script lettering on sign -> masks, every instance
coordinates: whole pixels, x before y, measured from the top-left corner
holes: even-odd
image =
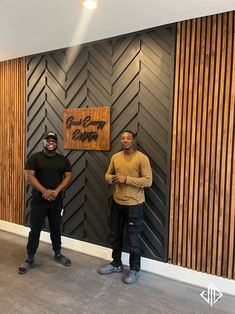
[[[110,107],[97,107],[95,108],[69,109],[64,110],[64,148],[67,149],[100,150],[110,150]]]

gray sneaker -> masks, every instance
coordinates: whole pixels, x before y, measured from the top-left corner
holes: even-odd
[[[134,270],[130,270],[127,277],[124,280],[125,283],[128,284],[132,284],[138,281],[139,275],[140,277],[139,271]]]
[[[32,259],[29,258],[24,261],[26,262],[24,262],[19,266],[18,271],[19,274],[24,274],[30,270],[32,265],[34,261],[33,257]]]
[[[113,273],[119,273],[123,271],[123,266],[121,265],[117,267],[118,266],[113,266],[112,264],[108,264],[104,266],[99,269],[98,271],[100,274],[107,275]]]

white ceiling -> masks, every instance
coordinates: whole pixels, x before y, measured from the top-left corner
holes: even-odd
[[[80,0],[0,0],[0,61],[66,47],[98,40],[153,27],[187,19],[229,11],[235,10],[235,0],[128,0],[99,0],[99,7],[94,13],[90,13],[82,8]]]

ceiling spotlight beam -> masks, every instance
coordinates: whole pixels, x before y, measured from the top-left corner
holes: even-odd
[[[97,0],[83,0],[82,3],[85,8],[92,10],[96,9],[97,5],[98,5]]]

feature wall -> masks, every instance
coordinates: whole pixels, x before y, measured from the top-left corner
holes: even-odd
[[[26,74],[27,86],[26,90],[27,96],[27,155],[42,149],[42,141],[45,130],[52,130],[58,133],[60,151],[70,159],[73,167],[73,180],[65,193],[65,214],[63,224],[63,234],[70,237],[106,246],[108,242],[108,219],[112,193],[111,189],[104,180],[104,175],[112,154],[120,150],[120,136],[126,128],[137,134],[138,148],[149,156],[153,172],[153,186],[146,191],[145,221],[142,236],[142,246],[143,256],[167,262],[170,166],[171,132],[173,95],[174,60],[175,36],[174,26],[169,26],[87,45],[78,48],[68,49],[57,52],[42,54],[27,58],[27,69]],[[77,150],[63,151],[63,109],[88,107],[109,106],[111,110],[111,152]],[[26,223],[28,218],[30,195],[30,190],[27,186],[26,203]]]

